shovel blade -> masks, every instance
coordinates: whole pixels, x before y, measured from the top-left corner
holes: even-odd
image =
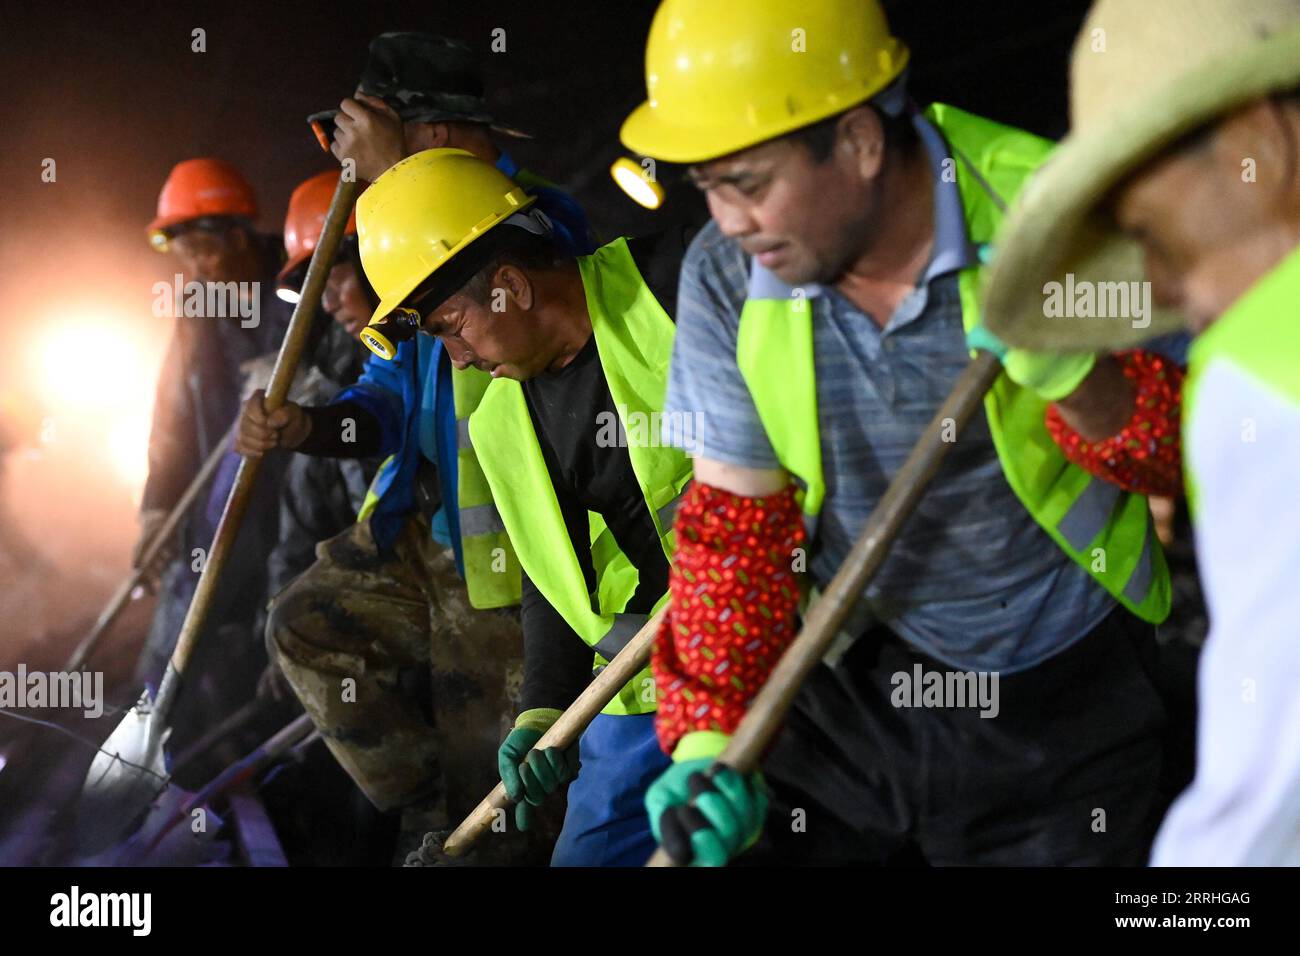
[[[90,766],[77,808],[75,834],[77,852],[86,855],[98,854],[127,835],[168,782],[164,744],[169,732],[156,724],[156,715],[147,690],[104,743]]]

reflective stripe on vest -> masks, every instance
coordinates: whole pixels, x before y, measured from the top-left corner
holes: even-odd
[[[1070,464],[1048,434],[1043,423],[1047,402],[1001,375],[985,399],[985,411],[1003,473],[1021,503],[1053,540],[1117,599],[1145,621],[1160,622],[1167,616],[1171,597],[1168,571],[1144,497],[1125,493]],[[800,498],[810,536],[814,534],[825,491],[820,441],[813,340],[813,307],[804,290],[789,287],[755,263],[749,298],[743,308],[737,342],[737,360],[777,457],[800,484]],[[1006,204],[1048,155],[1051,144],[1032,135],[936,103],[926,115],[943,132],[957,160],[957,179],[970,240],[981,247],[992,240]],[[980,267],[963,269],[959,277],[964,326],[968,332],[979,323],[978,290]]]
[[[611,661],[639,631],[649,619],[649,615],[628,613],[614,614],[614,623],[595,646],[596,651],[607,661]]]
[[[596,669],[617,655],[650,616],[623,612],[638,583],[637,573],[598,513],[588,513],[592,561],[597,577],[595,594],[589,592],[544,461],[520,383],[507,379],[494,379],[469,421],[469,434],[503,522],[515,542],[520,562],[539,591],[573,629],[597,654]],[[675,327],[643,282],[624,240],[620,239],[578,260],[599,359],[615,405],[623,438],[645,431],[627,425],[632,416],[661,412]],[[672,519],[691,475],[689,459],[678,449],[660,446],[657,434],[647,444],[628,440],[628,457],[667,558],[673,553]],[[624,687],[604,712],[608,714],[648,713],[656,708],[654,687],[648,666]],[[589,426],[598,433],[606,426],[594,419]],[[655,611],[669,599],[666,592],[655,605]]]
[[[474,368],[452,369],[452,380],[457,432],[457,487],[459,524],[467,590],[471,605],[481,609],[518,605],[521,597],[521,578],[519,561],[493,500],[491,490],[480,466],[469,435],[468,422],[492,380],[490,374]]]

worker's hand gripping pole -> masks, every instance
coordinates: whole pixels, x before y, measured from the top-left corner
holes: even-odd
[[[660,609],[597,676],[574,702],[534,745],[533,750],[542,750],[554,747],[565,749],[576,743],[589,724],[618,693],[620,689],[642,671],[648,663],[654,638],[663,620],[666,609]],[[508,796],[503,783],[499,783],[445,841],[442,850],[445,855],[455,858],[466,854],[477,839],[490,829],[498,814],[506,811],[513,803]]]
[[[1000,374],[1002,366],[996,356],[982,350],[964,372],[876,506],[848,556],[821,597],[810,609],[798,638],[787,649],[717,760],[743,774],[755,770],[770,741],[774,738],[804,681],[828,650],[837,633],[865,589],[883,563],[899,533],[960,433]],[[675,866],[674,860],[660,847],[648,862],[649,866]]]

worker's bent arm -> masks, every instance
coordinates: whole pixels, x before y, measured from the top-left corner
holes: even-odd
[[[196,416],[192,393],[187,384],[190,371],[189,353],[185,345],[186,328],[179,323],[170,341],[157,381],[148,447],[148,475],[142,495],[141,510],[167,512],[177,502],[200,467],[204,452],[198,447]]]
[[[1183,493],[1180,433],[1183,369],[1174,362],[1154,352],[1135,350],[1099,358],[1093,370],[1073,393],[1049,407],[1044,424],[1069,461],[1092,474],[1131,492],[1175,498]]]
[[[1136,388],[1125,376],[1118,361],[1112,356],[1100,356],[1090,373],[1071,394],[1056,403],[1062,418],[1069,426],[1090,442],[1101,441],[1118,433],[1129,421],[1135,409]]]
[[[782,469],[757,469],[742,467],[703,457],[694,460],[694,477],[695,481],[732,494],[747,497],[759,497],[778,493],[790,483],[789,474]]]
[[[675,524],[676,551],[669,579],[671,601],[652,654],[653,671],[660,698],[656,728],[662,748],[672,756],[686,737],[692,737],[684,749],[698,757],[700,736],[714,742],[733,731],[797,632],[799,585],[795,568],[803,568],[804,526],[792,483],[784,471],[750,469],[697,458],[694,480],[679,508]]]

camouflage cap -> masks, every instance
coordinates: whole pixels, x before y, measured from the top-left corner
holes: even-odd
[[[528,134],[497,122],[486,107],[482,74],[477,59],[466,44],[456,39],[416,32],[389,32],[375,37],[370,43],[369,56],[358,86],[361,91],[384,100],[406,122],[434,122],[447,121],[481,123],[505,135],[527,138]],[[332,140],[334,121],[339,109],[318,111],[307,118],[310,124],[319,124],[326,138]]]

